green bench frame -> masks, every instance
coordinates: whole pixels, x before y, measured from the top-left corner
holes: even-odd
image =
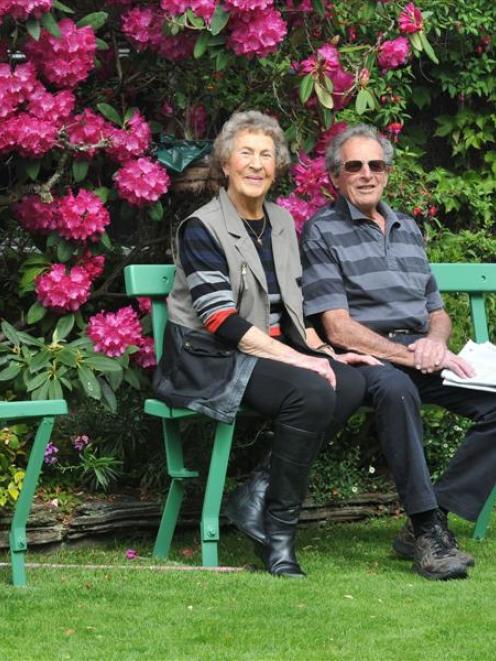
[[[197,472],[188,470],[184,464],[180,425],[182,419],[200,416],[189,409],[172,408],[157,399],[146,399],[144,412],[162,419],[163,431],[167,468],[171,481],[153,551],[154,558],[162,559],[168,556],[184,495],[185,482],[198,476]],[[219,516],[235,424],[216,422],[214,439],[201,517],[200,528],[203,566],[218,566]],[[441,291],[464,292],[469,295],[476,342],[488,341],[487,322],[483,296],[485,292],[496,292],[496,265],[474,264],[432,264]],[[124,268],[126,292],[130,296],[146,296],[152,299],[152,324],[155,349],[158,360],[162,356],[164,332],[168,317],[165,298],[171,290],[175,273],[175,265],[131,265]],[[476,524],[474,536],[480,540],[484,537],[496,496],[496,487],[487,502]]]
[[[22,488],[15,507],[10,529],[9,540],[13,586],[22,587],[26,586],[25,556],[27,549],[26,525],[44,458],[45,451],[50,439],[55,420],[55,416],[67,414],[68,410],[65,400],[41,400],[33,401],[0,402],[0,419],[5,427],[3,422],[36,417],[41,418],[30,453]]]

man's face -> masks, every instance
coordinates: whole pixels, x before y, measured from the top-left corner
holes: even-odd
[[[382,147],[375,139],[359,136],[348,139],[342,146],[340,162],[339,174],[331,176],[334,185],[353,205],[368,215],[376,209],[388,180],[388,168],[383,172],[372,172],[368,165],[369,161],[384,161],[384,153]],[[346,172],[344,164],[350,161],[362,161],[363,165],[359,171],[355,173]]]

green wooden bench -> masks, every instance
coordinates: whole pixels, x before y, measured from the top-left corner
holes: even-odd
[[[49,443],[56,415],[68,414],[66,400],[41,400],[39,401],[28,401],[0,402],[0,421],[6,421],[30,418],[41,418],[29,457],[22,488],[15,509],[10,529],[9,542],[11,558],[12,580],[14,586],[21,587],[26,586],[25,559],[27,545],[26,526],[43,461],[46,448]]]
[[[145,403],[145,412],[162,419],[164,443],[168,472],[171,482],[153,552],[154,556],[160,559],[167,557],[184,495],[185,482],[198,476],[197,472],[188,470],[184,463],[180,427],[181,419],[198,417],[197,413],[187,409],[171,408],[161,401],[149,398]],[[235,425],[216,422],[214,440],[204,498],[200,527],[202,551],[202,562],[204,566],[218,566],[219,516],[227,468]],[[483,292],[496,291],[496,265],[466,264],[434,264],[433,266],[441,291],[465,292],[469,294],[476,341],[480,342],[488,340],[487,322],[484,305]],[[152,298],[152,326],[157,360],[162,356],[164,331],[168,318],[165,298],[172,288],[175,271],[174,265],[130,265],[125,268],[125,283],[127,294],[131,296],[146,296]],[[480,539],[484,537],[496,495],[496,487],[477,521],[474,536]]]

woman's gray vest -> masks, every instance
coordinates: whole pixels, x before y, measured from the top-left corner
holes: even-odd
[[[230,347],[204,328],[193,307],[185,273],[178,258],[176,260],[176,275],[173,288],[168,298],[169,321],[164,344],[164,355],[155,373],[154,384],[158,396],[172,406],[187,407],[225,422],[233,421],[257,359]],[[191,215],[203,223],[224,251],[228,265],[232,291],[239,315],[265,332],[269,330],[270,303],[265,273],[253,242],[225,190],[221,189],[218,196]],[[266,203],[265,208],[272,230],[271,234],[274,265],[283,304],[287,314],[285,333],[294,344],[303,345],[305,335],[301,286],[301,265],[293,219],[287,211],[272,203]],[[176,238],[176,254],[179,254],[180,226]]]

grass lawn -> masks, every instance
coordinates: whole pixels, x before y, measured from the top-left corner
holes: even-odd
[[[310,576],[302,581],[275,579],[262,572],[219,573],[175,571],[157,572],[132,568],[151,564],[150,545],[137,541],[106,546],[27,555],[31,562],[129,565],[131,569],[28,569],[28,588],[22,589],[10,587],[9,568],[0,568],[0,661],[18,659],[22,661],[64,659],[109,661],[198,659],[205,660],[325,659],[354,660],[496,660],[496,536],[493,529],[483,544],[469,540],[471,526],[456,520],[453,526],[465,549],[476,554],[477,564],[467,581],[431,582],[412,574],[409,562],[394,557],[389,546],[402,521],[387,519],[358,524],[345,524],[303,528],[299,535],[300,560]],[[256,562],[249,543],[236,532],[224,531],[221,544],[222,563],[237,566]],[[198,538],[191,532],[176,539],[173,560],[198,564]],[[130,545],[139,551],[139,559],[126,561],[125,552]]]

